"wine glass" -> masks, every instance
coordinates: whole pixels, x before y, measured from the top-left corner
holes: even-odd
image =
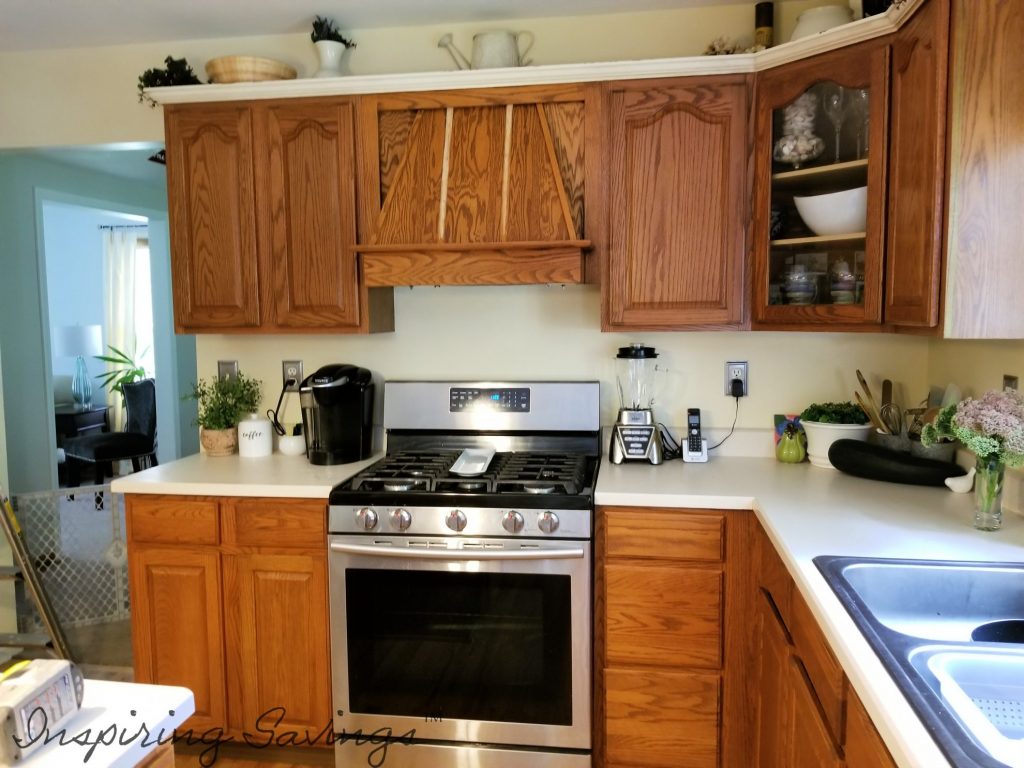
[[[857,159],[867,156],[869,133],[869,118],[870,114],[869,103],[869,91],[863,88],[852,90],[850,108],[852,113],[858,121],[857,126]]]
[[[849,103],[846,90],[843,86],[835,85],[826,90],[823,100],[823,108],[826,115],[835,130],[835,155],[834,162],[838,163],[840,159],[840,137],[842,126],[846,116]]]

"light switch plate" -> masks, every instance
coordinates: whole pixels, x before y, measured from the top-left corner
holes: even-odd
[[[219,360],[217,364],[218,370],[218,379],[229,379],[237,377],[239,369],[237,360]]]

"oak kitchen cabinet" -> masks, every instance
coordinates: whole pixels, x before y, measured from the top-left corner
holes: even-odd
[[[360,281],[356,258],[354,98],[301,99],[167,106],[165,116],[169,208],[176,331],[181,332],[350,332],[391,329],[390,292],[369,293]]]
[[[738,327],[745,322],[745,247],[748,216],[749,162],[748,120],[751,78],[742,75],[612,83],[608,87],[609,186],[608,261],[603,288],[602,329],[646,328],[664,330],[691,327]]]
[[[188,724],[195,729],[222,728],[237,738],[245,731],[255,734],[260,717],[277,708],[284,709],[278,724],[276,712],[269,716],[278,729],[319,734],[331,721],[326,545],[326,504],[316,500],[129,495],[126,501],[130,582],[133,608],[133,652],[136,681],[186,686],[195,693],[196,713]]]
[[[595,591],[595,765],[611,768],[685,768],[691,766],[748,765],[749,714],[743,673],[750,514],[746,512],[600,507],[597,512]]]

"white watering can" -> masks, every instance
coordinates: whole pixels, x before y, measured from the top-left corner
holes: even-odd
[[[532,62],[524,57],[532,47],[534,40],[532,32],[515,32],[504,30],[477,33],[473,38],[472,61],[467,60],[454,44],[451,32],[444,34],[438,43],[438,47],[447,49],[459,69],[478,69],[525,66]],[[526,48],[520,52],[520,39],[528,38]]]

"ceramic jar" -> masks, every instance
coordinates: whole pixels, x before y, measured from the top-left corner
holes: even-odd
[[[836,5],[829,5],[811,8],[800,14],[790,40],[795,40],[812,35],[817,34],[852,21],[853,15],[852,9],[848,6]]]
[[[816,296],[816,281],[813,275],[807,273],[805,265],[796,264],[791,266],[785,275],[785,279],[782,289],[786,303],[793,305],[808,305],[814,303]]]
[[[249,458],[255,458],[269,456],[273,453],[273,432],[270,420],[255,413],[250,413],[246,418],[240,421],[237,427],[239,456]]]
[[[783,109],[783,134],[774,146],[773,157],[775,161],[790,164],[797,169],[804,163],[815,159],[821,155],[824,150],[824,141],[815,135],[814,131],[818,100],[817,95],[807,91]]]

